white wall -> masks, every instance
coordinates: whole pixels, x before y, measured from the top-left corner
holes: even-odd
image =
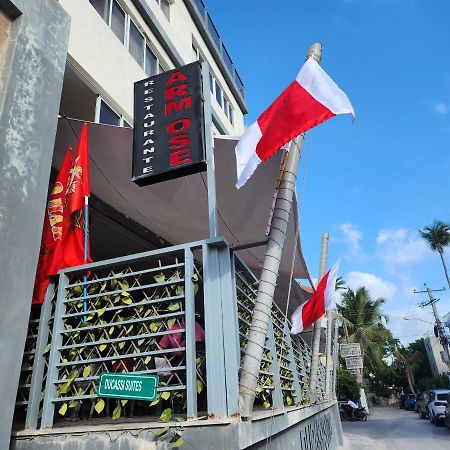
[[[146,78],[146,74],[92,6],[88,0],[59,0],[64,9],[68,12],[72,19],[68,56],[69,61],[116,112],[124,116],[128,122],[132,123],[133,111],[133,82]],[[192,36],[211,67],[211,72],[218,81],[223,91],[233,108],[234,124],[232,125],[214,97],[212,97],[212,106],[216,114],[227,129],[227,134],[240,135],[244,129],[243,115],[226,82],[182,1],[177,0],[171,6],[169,22],[155,0],[146,0],[162,28],[170,38],[173,45],[186,63],[192,62],[197,59],[192,47]],[[174,65],[155,36],[144,22],[130,0],[121,0],[121,4],[148,39],[151,47],[165,70],[172,69]]]

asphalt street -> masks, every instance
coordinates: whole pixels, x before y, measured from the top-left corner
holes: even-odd
[[[352,422],[346,421],[342,422],[344,434],[344,450],[371,450],[375,449],[398,450],[450,450],[450,430],[445,426],[436,426],[427,420],[420,420],[415,412],[403,410],[397,407],[378,407],[370,409],[370,414],[366,422]]]

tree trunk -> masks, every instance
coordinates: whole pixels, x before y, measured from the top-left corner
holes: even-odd
[[[442,262],[445,274],[449,288],[450,290],[450,280],[447,268],[445,262],[443,253],[443,249],[438,249],[439,254]]]

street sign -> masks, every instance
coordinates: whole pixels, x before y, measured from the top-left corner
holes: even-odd
[[[159,377],[156,375],[148,375],[117,373],[102,373],[100,377],[99,386],[97,394],[98,397],[104,397],[126,399],[151,401],[156,399],[157,395],[157,389],[159,381]]]
[[[343,344],[343,343],[339,345],[341,357],[357,356],[361,356],[361,348],[359,343],[351,343]]]
[[[363,358],[359,356],[351,356],[345,358],[346,366],[347,369],[362,369],[363,367]]]

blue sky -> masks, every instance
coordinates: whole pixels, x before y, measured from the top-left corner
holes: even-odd
[[[324,44],[322,66],[348,95],[356,111],[357,119],[353,125],[349,116],[337,117],[311,131],[308,135],[299,172],[298,192],[305,188],[300,212],[303,249],[312,277],[317,273],[321,233],[330,232],[330,265],[341,256],[341,273],[353,289],[365,284],[374,297],[383,296],[387,301],[384,311],[390,318],[390,328],[405,343],[430,332],[432,325],[421,321],[404,321],[403,317],[415,317],[432,322],[431,308],[419,309],[415,305],[426,297],[412,294],[413,288],[422,289],[425,282],[432,288],[442,288],[446,283],[438,255],[430,251],[418,236],[417,229],[429,224],[436,218],[450,222],[450,57],[450,2],[443,0],[327,0],[315,1],[287,0],[283,2],[268,1],[206,0],[206,5],[246,86],[249,111],[246,123],[251,124],[258,116],[295,77],[302,63],[309,44],[318,41]],[[442,300],[437,304],[441,316],[450,311],[450,294],[440,292],[435,295]]]

